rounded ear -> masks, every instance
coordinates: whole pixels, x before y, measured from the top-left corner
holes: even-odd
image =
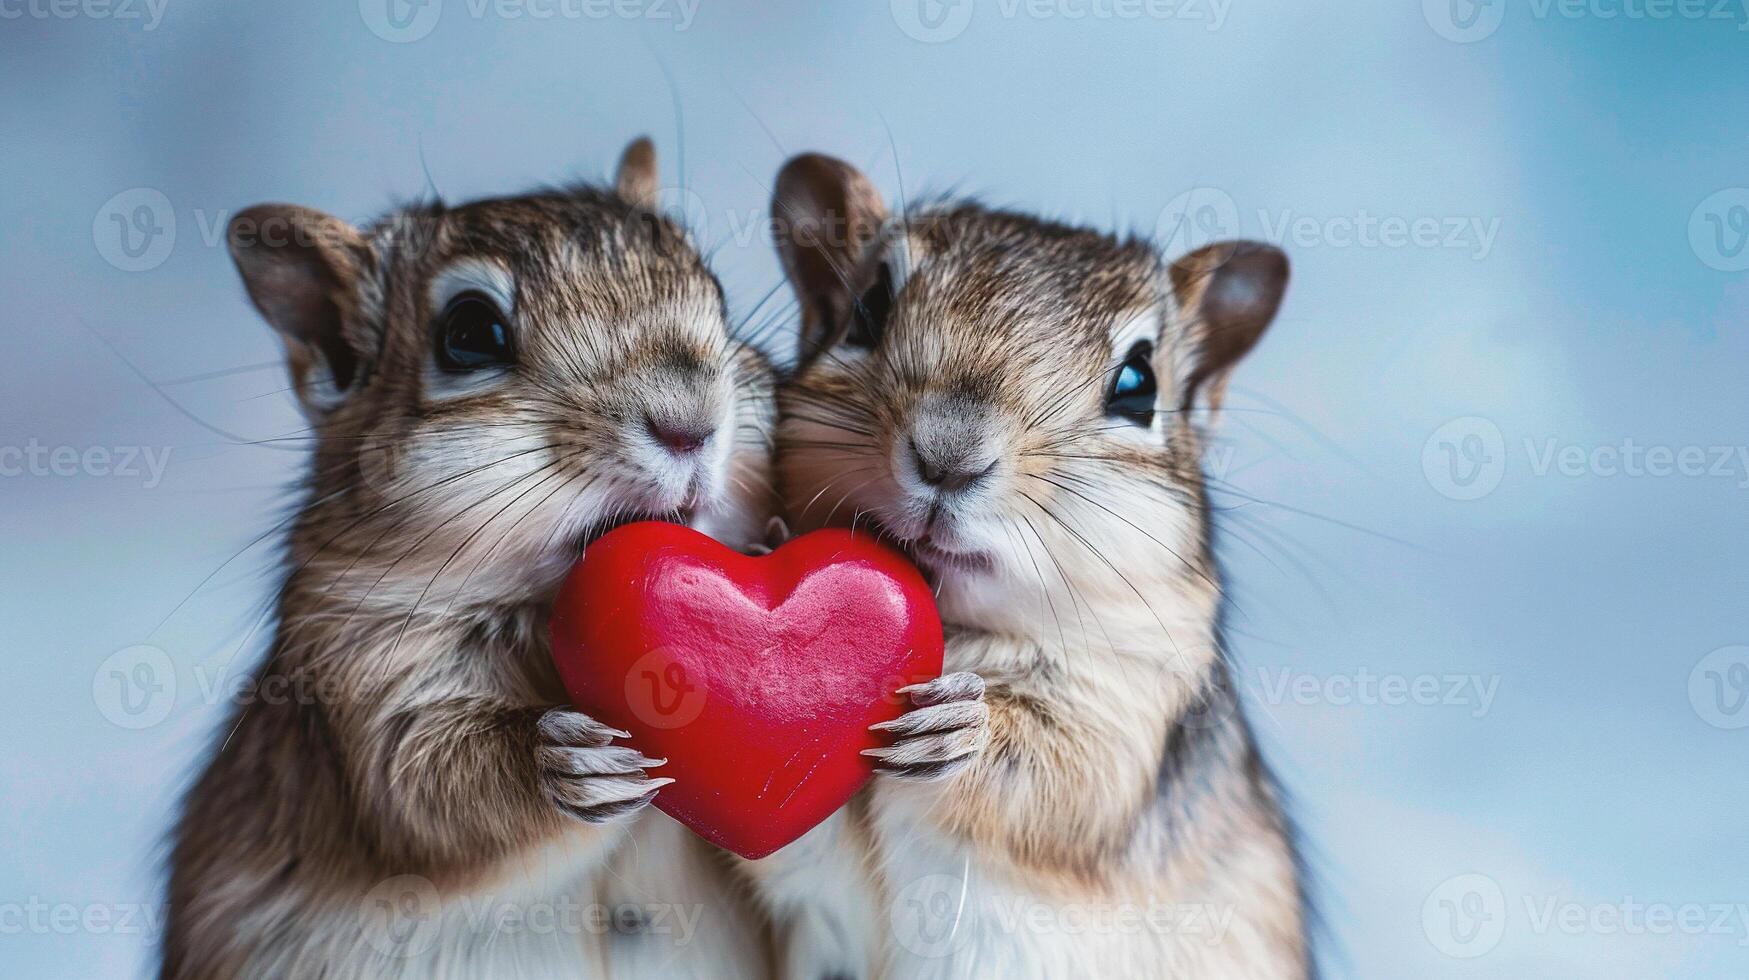
[[[1275,246],[1253,241],[1227,241],[1210,244],[1173,262],[1169,269],[1178,311],[1173,327],[1180,352],[1179,409],[1191,409],[1200,391],[1206,387],[1205,401],[1211,411],[1218,411],[1233,367],[1256,345],[1281,304],[1289,278],[1288,257]]]
[[[345,221],[312,209],[286,204],[263,204],[241,211],[227,225],[228,248],[252,302],[284,342],[293,386],[306,411],[316,417],[339,403],[348,392],[360,385],[376,352],[373,336],[359,317],[359,284],[370,264],[370,251],[362,235]]]
[[[801,305],[800,360],[805,363],[826,345],[847,320],[854,301],[873,283],[876,272],[866,255],[888,214],[873,184],[854,166],[832,157],[809,153],[791,158],[778,173],[771,209],[774,239],[783,266]]]
[[[659,172],[655,148],[649,138],[640,136],[627,145],[621,156],[616,173],[615,182],[617,193],[629,203],[646,210],[652,210],[656,207],[659,190]]]

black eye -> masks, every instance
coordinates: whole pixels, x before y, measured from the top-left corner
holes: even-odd
[[[1128,357],[1118,370],[1107,398],[1107,414],[1124,418],[1143,426],[1151,425],[1157,394],[1157,385],[1150,359],[1153,347],[1144,343],[1132,348]]]
[[[452,299],[439,317],[434,339],[438,363],[444,370],[460,372],[510,364],[514,361],[509,331],[495,303],[478,292],[466,292]]]
[[[853,305],[849,326],[843,342],[848,345],[861,348],[870,349],[878,345],[893,307],[894,297],[892,278],[887,264],[883,262],[879,268],[875,282]]]

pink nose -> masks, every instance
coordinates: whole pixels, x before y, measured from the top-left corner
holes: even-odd
[[[646,419],[646,426],[652,438],[676,455],[688,455],[700,450],[714,433],[714,427],[706,425],[692,424],[679,424]]]

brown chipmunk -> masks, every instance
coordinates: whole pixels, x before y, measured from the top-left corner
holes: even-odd
[[[780,974],[787,978],[1295,978],[1309,974],[1304,905],[1290,831],[1231,692],[1219,631],[1222,588],[1212,553],[1197,408],[1218,409],[1230,372],[1274,318],[1289,276],[1285,255],[1268,245],[1220,243],[1167,263],[1151,245],[951,200],[890,218],[871,182],[843,161],[806,154],[787,162],[777,180],[772,214],[781,258],[801,303],[800,367],[779,391],[778,479],[792,525],[871,524],[906,550],[934,581],[948,635],[944,677],[906,692],[911,710],[882,727],[891,745],[872,751],[882,774],[841,812],[791,846],[749,868],[778,935]]]
[[[759,541],[768,515],[772,377],[761,354],[731,340],[722,289],[680,228],[656,213],[657,168],[649,142],[628,146],[613,189],[578,186],[449,207],[434,203],[400,209],[361,229],[308,208],[269,204],[242,211],[229,226],[230,251],[254,304],[283,341],[295,390],[314,430],[306,499],[291,525],[275,637],[254,681],[316,696],[256,700],[235,710],[185,805],[174,838],[162,975],[167,980],[281,977],[755,977],[767,974],[760,924],[732,894],[719,855],[647,805],[666,781],[645,772],[661,763],[614,741],[625,735],[570,709],[548,653],[545,606],[584,546],[612,526],[653,516],[685,521],[733,545]]]

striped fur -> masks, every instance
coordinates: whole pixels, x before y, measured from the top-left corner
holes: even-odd
[[[778,478],[792,526],[872,525],[909,550],[935,583],[948,634],[944,690],[906,716],[925,719],[898,733],[865,794],[808,837],[747,869],[777,926],[785,978],[1294,978],[1308,974],[1303,907],[1289,829],[1229,687],[1218,625],[1222,599],[1201,465],[1205,408],[1273,314],[1287,271],[1278,251],[1234,242],[1168,264],[1150,245],[951,200],[888,218],[862,176],[841,162],[807,155],[786,165],[773,207],[785,264],[802,300],[803,363],[779,392]],[[1149,341],[1160,392],[1151,421],[1141,425],[1107,415],[1104,398],[1137,341]],[[911,457],[954,460],[982,474],[966,490],[936,491]],[[883,276],[896,293],[872,345],[856,310],[880,306]]]
[[[545,605],[586,542],[613,523],[642,515],[679,516],[732,544],[756,541],[769,513],[770,373],[762,356],[730,340],[721,288],[679,228],[644,208],[655,162],[645,143],[614,191],[578,186],[449,208],[436,203],[400,209],[361,230],[310,210],[273,205],[244,212],[232,226],[232,247],[254,300],[285,341],[294,384],[313,423],[313,458],[303,505],[291,522],[270,650],[187,796],[174,837],[162,974],[166,980],[391,977],[709,977],[765,975],[765,940],[714,851],[645,805],[661,783],[605,729],[562,707],[566,701],[546,648]],[[434,364],[433,327],[445,295],[460,287],[500,297],[518,355],[514,369],[458,375]],[[665,451],[643,428],[653,417],[716,426],[704,449],[684,459]]]

